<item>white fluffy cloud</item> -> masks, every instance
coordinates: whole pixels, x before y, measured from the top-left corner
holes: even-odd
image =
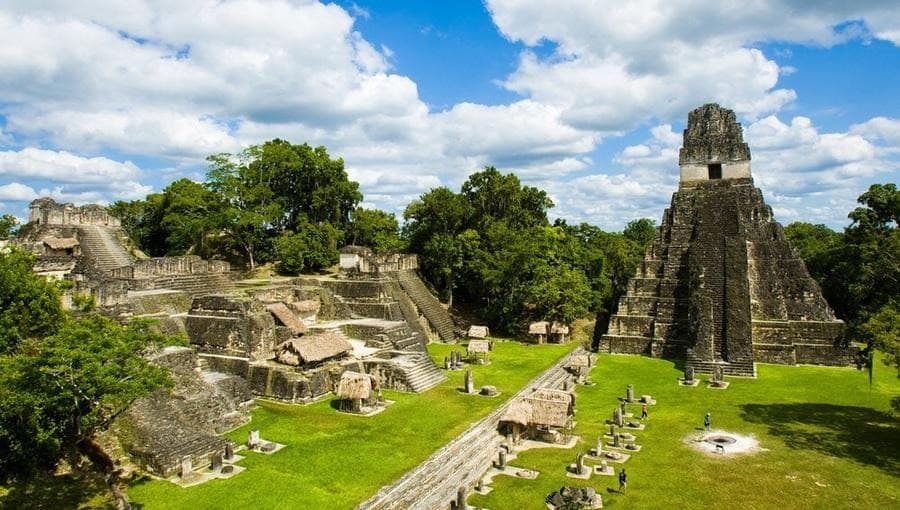
[[[30,187],[17,182],[13,182],[5,185],[0,185],[0,200],[17,201],[29,201],[39,197],[37,193]]]
[[[900,168],[900,161],[891,157],[897,146],[878,147],[875,142],[895,134],[900,122],[894,119],[878,118],[855,127],[848,133],[821,133],[808,118],[799,116],[786,123],[775,116],[768,116],[745,127],[744,138],[751,148],[752,171],[756,184],[762,189],[778,220],[784,224],[799,221],[827,224],[833,228],[840,228],[846,224],[844,215],[853,208],[857,197],[873,179],[895,179]],[[637,217],[659,218],[678,182],[678,150],[681,144],[681,135],[673,131],[670,125],[661,125],[651,129],[652,137],[643,143],[625,147],[614,160],[629,171],[625,174],[611,176],[597,175],[577,179],[568,194],[576,203],[575,208],[599,217],[608,224],[620,224]],[[593,195],[584,194],[583,189],[597,189]]]
[[[693,0],[598,1],[594,0],[563,0],[550,7],[542,0],[486,0],[496,25],[507,38],[535,47],[547,41],[557,44],[552,56],[541,59],[528,50],[523,54],[517,71],[505,81],[507,88],[563,109],[563,118],[577,126],[604,132],[625,132],[654,117],[666,120],[679,117],[698,104],[713,101],[728,105],[751,120],[778,111],[797,97],[795,91],[776,87],[782,71],[777,64],[751,45],[774,40],[832,45],[859,34],[860,26],[852,24],[839,30],[833,27],[847,20],[864,20],[875,36],[896,42],[900,21],[894,1],[805,3],[773,0],[747,3],[739,0],[710,3]]]
[[[141,198],[152,191],[152,186],[140,184],[141,173],[138,167],[129,161],[123,163],[104,157],[87,158],[64,151],[55,151],[31,148],[27,148],[19,151],[0,151],[0,178],[18,180],[3,186],[5,200],[25,201],[34,199],[39,195],[47,195],[62,199],[84,201],[89,196],[91,200],[106,202],[120,198],[125,199],[134,199]],[[41,182],[59,183],[55,187],[42,189],[36,194],[33,188],[19,181],[26,179]]]
[[[359,181],[368,204],[398,210],[428,188],[441,185],[457,186],[470,173],[490,164],[519,174],[531,184],[545,187],[557,203],[555,214],[616,229],[633,217],[657,217],[677,182],[677,151],[681,138],[666,122],[682,122],[688,110],[708,101],[720,101],[754,123],[754,165],[769,152],[774,173],[759,178],[788,194],[833,187],[865,174],[871,162],[887,163],[900,145],[898,120],[880,117],[853,126],[848,133],[819,133],[809,119],[797,118],[785,125],[773,115],[795,100],[797,92],[779,86],[779,78],[794,70],[781,67],[755,45],[768,40],[831,45],[862,35],[900,43],[900,15],[892,2],[874,0],[856,3],[784,1],[739,2],[562,0],[551,4],[536,0],[487,0],[489,12],[502,36],[526,44],[513,72],[496,79],[520,97],[506,104],[459,103],[440,111],[429,111],[412,77],[400,75],[392,68],[393,51],[368,41],[354,28],[355,17],[368,17],[365,6],[342,7],[313,0],[237,0],[31,1],[7,0],[0,9],[0,177],[5,201],[49,192],[60,199],[100,201],[138,197],[180,175],[202,176],[206,154],[234,151],[275,137],[327,146],[332,155],[344,157],[350,177]],[[605,138],[658,122],[647,142],[626,148],[612,162],[597,159],[596,150]],[[782,169],[776,155],[796,158],[811,150],[822,151]],[[152,177],[128,160],[167,167]],[[816,173],[824,171],[823,186],[814,187]]]

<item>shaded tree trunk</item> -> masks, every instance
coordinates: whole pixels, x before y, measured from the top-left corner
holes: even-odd
[[[92,437],[84,440],[79,443],[79,450],[90,460],[97,470],[103,473],[111,494],[115,501],[115,506],[116,510],[131,510],[131,505],[121,479],[121,474],[120,470],[116,469],[113,459],[95,439]]]

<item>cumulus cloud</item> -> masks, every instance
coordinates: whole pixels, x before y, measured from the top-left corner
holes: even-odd
[[[799,221],[827,224],[833,228],[842,228],[846,223],[844,215],[854,207],[857,196],[874,180],[896,180],[900,165],[894,148],[877,146],[875,142],[891,136],[899,123],[891,119],[877,118],[855,126],[845,133],[822,133],[808,117],[796,116],[786,123],[775,116],[769,116],[745,126],[744,139],[751,147],[753,179],[763,191],[778,220],[784,224]],[[615,156],[614,161],[628,172],[611,175],[592,175],[577,179],[570,185],[558,185],[559,193],[569,198],[563,208],[574,209],[576,217],[600,217],[601,224],[620,225],[637,217],[659,218],[678,182],[678,150],[681,144],[681,134],[674,132],[671,125],[665,124],[651,128],[651,137],[644,142],[626,147]]]
[[[396,72],[391,49],[367,41],[353,24],[369,15],[364,9],[310,0],[242,0],[45,1],[7,0],[0,11],[0,176],[11,180],[7,193],[25,197],[29,192],[13,184],[76,201],[139,198],[150,189],[147,174],[130,161],[156,161],[158,183],[185,175],[202,176],[206,154],[229,152],[276,137],[327,146],[332,156],[343,156],[350,177],[359,181],[368,202],[398,212],[412,199],[436,185],[458,186],[470,173],[488,165],[515,172],[552,193],[559,215],[615,227],[636,216],[658,216],[677,180],[677,151],[681,136],[668,123],[682,121],[686,112],[703,102],[718,101],[755,123],[755,153],[799,157],[805,149],[824,152],[783,170],[774,155],[771,182],[791,193],[810,187],[776,180],[775,172],[809,183],[817,172],[826,172],[825,183],[858,178],[872,161],[888,162],[900,143],[896,119],[879,117],[855,126],[847,133],[819,133],[810,119],[797,118],[785,125],[775,115],[796,100],[797,92],[778,85],[780,77],[795,71],[761,51],[757,43],[772,40],[829,46],[854,38],[884,39],[899,45],[900,17],[892,2],[725,1],[714,4],[685,0],[628,2],[563,0],[552,5],[536,0],[487,0],[490,15],[503,36],[527,45],[509,76],[497,76],[498,83],[521,96],[506,104],[461,103],[433,112],[420,97],[415,79]],[[625,148],[612,162],[598,159],[596,150],[605,138],[657,123],[647,141]],[[808,206],[801,202],[790,206],[801,213]]]
[[[17,201],[29,201],[38,197],[37,193],[30,187],[16,182],[15,182],[4,185],[0,185],[0,200]]]
[[[0,151],[0,177],[34,181],[60,183],[60,185],[43,189],[36,194],[83,201],[82,197],[90,197],[101,202],[108,202],[117,199],[131,199],[142,198],[152,191],[152,187],[138,182],[141,177],[141,171],[137,166],[129,161],[123,163],[104,157],[84,157],[64,151],[56,151],[31,148],[26,148],[19,151]],[[27,201],[35,198],[35,191],[29,186],[16,181],[4,187],[7,200]],[[12,198],[13,192],[17,198]]]
[[[611,133],[627,131],[654,117],[666,120],[679,115],[700,103],[715,101],[726,104],[751,120],[776,112],[796,98],[796,91],[777,88],[778,75],[794,72],[795,68],[783,68],[751,45],[772,40],[833,45],[854,37],[872,36],[897,42],[895,30],[900,29],[900,16],[890,0],[859,3],[811,3],[768,1],[753,2],[727,1],[712,3],[693,0],[675,0],[664,4],[651,0],[630,2],[582,0],[559,1],[550,9],[540,0],[487,0],[487,5],[499,30],[508,38],[534,48],[549,41],[557,46],[550,57],[538,58],[532,51],[524,51],[518,68],[504,83],[507,88],[564,109],[563,118],[576,126]],[[838,25],[849,19],[862,19],[866,24]]]

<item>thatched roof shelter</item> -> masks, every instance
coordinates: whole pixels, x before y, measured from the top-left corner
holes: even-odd
[[[316,300],[301,300],[294,302],[290,303],[290,307],[294,309],[297,313],[306,314],[315,313],[319,311],[321,307],[320,301]]]
[[[471,325],[468,330],[467,335],[470,338],[483,339],[489,336],[489,328],[486,326]]]
[[[529,325],[528,333],[535,335],[546,335],[547,333],[548,321],[537,321],[539,322],[534,322]]]
[[[548,389],[542,388],[523,398],[532,408],[530,424],[539,426],[564,427],[567,423],[570,416],[574,414],[574,395],[565,391]]]
[[[337,396],[341,398],[355,400],[366,400],[372,398],[373,394],[378,391],[378,383],[371,375],[350,371],[346,371],[341,376],[337,391]]]
[[[318,363],[326,360],[344,355],[352,350],[352,346],[344,339],[332,333],[326,333],[289,339],[281,344],[276,348],[276,359],[283,363],[291,365]]]
[[[47,247],[53,250],[62,250],[71,249],[80,245],[79,241],[74,238],[47,238],[42,241]]]
[[[468,354],[482,353],[488,353],[490,350],[490,342],[487,340],[471,340],[468,344],[467,349]]]
[[[500,419],[501,422],[515,423],[527,427],[531,420],[532,409],[529,403],[523,400],[517,400],[510,405],[504,414]]]
[[[570,331],[569,327],[563,324],[558,323],[554,322],[551,327],[551,334],[569,335]]]
[[[283,302],[279,302],[266,305],[267,310],[282,324],[287,327],[296,335],[303,334],[306,330],[306,326]]]
[[[569,362],[569,366],[574,368],[589,367],[591,366],[590,354],[586,354],[584,355],[576,355],[571,358]]]

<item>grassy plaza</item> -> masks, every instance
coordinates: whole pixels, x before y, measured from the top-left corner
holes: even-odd
[[[889,408],[889,398],[900,391],[900,384],[892,371],[878,363],[871,391],[866,372],[843,368],[758,365],[758,379],[729,378],[730,386],[724,390],[677,385],[681,370],[670,361],[627,355],[601,355],[590,376],[597,385],[577,387],[576,435],[582,438],[574,449],[537,449],[521,452],[511,465],[535,469],[541,473],[535,481],[495,476],[489,496],[471,495],[468,503],[496,510],[541,508],[543,497],[562,486],[591,486],[603,495],[605,508],[693,508],[717,506],[724,508],[893,508],[900,499],[900,424]],[[304,407],[260,400],[251,423],[227,434],[240,444],[252,427],[260,430],[263,438],[288,445],[271,456],[251,452],[238,464],[249,469],[234,477],[184,489],[165,480],[143,478],[130,485],[129,496],[139,509],[263,508],[351,508],[406,472],[512,395],[576,345],[536,345],[496,341],[489,365],[472,367],[476,386],[494,384],[502,393],[499,398],[481,398],[460,393],[464,371],[449,372],[447,381],[422,395],[385,391],[385,396],[396,402],[374,417],[361,417],[335,411],[331,398]],[[591,449],[629,383],[635,385],[635,395],[651,394],[657,401],[643,431],[634,432],[643,448],[624,464],[629,475],[628,494],[619,496],[616,477],[593,476],[588,482],[565,477],[565,468],[579,453]],[[9,487],[0,508],[14,508],[24,501],[42,501],[45,508],[92,508],[106,506],[105,487],[96,480],[61,478],[27,486]],[[708,455],[691,448],[690,441],[701,433],[704,413],[711,412],[713,428],[755,437],[763,451],[726,457]],[[438,365],[456,346],[431,344],[428,349]],[[640,405],[629,405],[629,411],[640,414]]]
[[[900,392],[900,384],[893,369],[878,362],[871,392],[866,372],[843,368],[758,364],[758,379],[727,378],[731,384],[726,390],[708,389],[704,380],[698,387],[682,387],[676,383],[682,372],[670,361],[627,355],[601,355],[591,374],[596,386],[577,388],[576,434],[582,437],[576,449],[539,449],[522,452],[510,465],[535,469],[542,473],[533,481],[504,476],[494,477],[494,491],[486,497],[472,496],[469,504],[495,509],[540,508],[542,497],[563,486],[591,486],[603,495],[604,508],[896,508],[900,500],[900,424],[889,408],[889,399]],[[602,433],[628,383],[635,385],[635,395],[651,394],[659,404],[650,407],[645,430],[634,432],[643,448],[624,464],[628,475],[627,495],[619,495],[617,477],[593,475],[587,482],[566,477],[565,468],[579,451],[587,452]],[[703,432],[703,416],[710,411],[713,428],[756,437],[763,452],[733,456],[711,456],[695,450],[687,442]],[[640,417],[640,404],[627,407]]]
[[[246,441],[249,429],[260,429],[262,438],[286,444],[286,448],[273,455],[249,454],[239,464],[249,469],[229,480],[216,480],[185,489],[163,480],[143,479],[132,485],[129,494],[133,502],[144,505],[145,509],[252,508],[352,508],[413,467],[518,391],[529,381],[571,350],[575,345],[533,345],[514,342],[495,342],[490,365],[472,367],[476,385],[494,384],[502,394],[497,398],[482,398],[460,393],[457,389],[463,386],[463,371],[449,372],[447,381],[423,394],[409,394],[385,391],[386,398],[396,402],[376,416],[362,418],[333,410],[331,398],[306,406],[287,405],[260,400],[251,423],[227,434],[240,444]],[[431,343],[429,350],[438,365],[455,346]]]

